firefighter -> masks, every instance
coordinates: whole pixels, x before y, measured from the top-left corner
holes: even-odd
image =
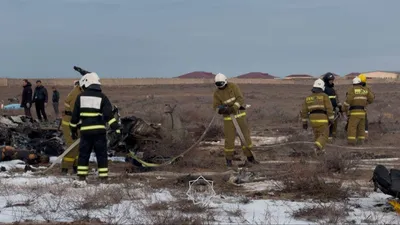
[[[331,102],[336,119],[342,112],[342,107],[339,98],[335,89],[334,88],[334,81],[335,77],[333,73],[328,72],[323,76],[323,80],[325,85],[324,93],[327,94]],[[337,126],[338,121],[335,119],[333,124],[329,127],[329,135],[328,139],[331,140],[334,138],[336,138]]]
[[[312,90],[312,94],[307,97],[306,98],[302,106],[301,114],[303,125],[303,129],[308,130],[308,121],[309,119],[314,134],[315,140],[315,144],[314,151],[316,155],[323,154],[326,143],[328,141],[329,131],[329,126],[334,123],[334,114],[332,104],[330,100],[328,95],[324,93],[325,87],[324,80],[318,79],[314,82]]]
[[[64,102],[64,109],[65,107],[64,115],[62,119],[62,124],[61,124],[64,140],[68,148],[75,141],[71,137],[69,125],[77,96],[83,92],[79,84],[79,81],[74,81],[74,86],[73,90],[69,93]],[[79,149],[79,145],[76,145],[71,151],[66,154],[62,160],[61,167],[61,171],[64,175],[68,173],[68,169],[72,167],[75,174],[77,171],[77,161]],[[79,138],[79,133],[78,136]]]
[[[373,102],[374,98],[373,94],[367,88],[362,86],[361,81],[359,77],[355,77],[353,80],[353,87],[349,88],[346,94],[346,100],[343,104],[344,110],[349,117],[347,131],[348,144],[353,145],[357,144],[358,140],[361,144],[365,139],[365,123],[366,111],[365,107]]]
[[[117,120],[113,117],[112,106],[107,96],[102,93],[100,79],[96,73],[92,72],[83,76],[79,82],[84,91],[84,92],[78,95],[75,104],[70,123],[71,135],[72,139],[76,140],[78,137],[78,122],[81,121],[80,128],[79,127],[80,132],[79,155],[78,160],[77,173],[79,180],[84,181],[88,175],[89,167],[89,160],[91,152],[94,149],[96,155],[98,167],[98,176],[102,179],[107,179],[108,175],[108,161],[107,148],[106,125],[110,126],[111,129],[118,134],[120,134],[119,126]]]
[[[365,74],[361,74],[357,77],[359,77],[361,81],[361,85],[366,88],[367,88],[369,92],[373,95],[373,98],[375,98],[374,94],[369,86],[366,85],[367,81],[366,75]],[[367,112],[365,112],[365,140],[369,139],[368,138],[368,123]]]
[[[247,161],[254,164],[258,163],[255,159],[251,150],[252,146],[252,142],[250,137],[250,133],[247,122],[246,118],[246,114],[244,106],[244,99],[240,89],[236,84],[227,82],[227,78],[224,74],[218,73],[215,77],[215,84],[217,88],[214,93],[213,98],[213,106],[214,110],[218,109],[218,113],[224,116],[224,133],[225,141],[224,152],[227,166],[232,168],[232,162],[234,154],[234,145],[236,130],[230,115],[233,114],[237,121],[245,139],[247,146],[241,146],[245,156],[247,157]]]

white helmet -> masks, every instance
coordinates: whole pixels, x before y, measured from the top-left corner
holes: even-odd
[[[358,77],[356,77],[352,80],[353,84],[360,84],[361,83],[361,79]]]
[[[313,87],[315,88],[319,88],[323,90],[325,89],[325,84],[323,80],[322,79],[318,79],[314,82]]]
[[[227,83],[227,78],[224,74],[220,73],[218,73],[215,77],[215,85],[219,88],[223,88]]]
[[[88,88],[90,85],[95,84],[101,85],[99,76],[94,72],[93,72],[85,74],[80,80],[79,83],[82,88]]]

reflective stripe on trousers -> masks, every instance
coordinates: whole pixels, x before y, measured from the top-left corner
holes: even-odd
[[[77,175],[85,176],[89,174],[88,173],[89,167],[87,166],[77,166]]]
[[[246,116],[246,112],[245,112],[238,114],[233,117],[235,118],[240,118],[244,116]],[[224,117],[225,122],[226,121],[229,121],[233,119],[229,116],[230,117]]]

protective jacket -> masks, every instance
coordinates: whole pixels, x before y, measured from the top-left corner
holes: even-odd
[[[333,121],[334,120],[334,116],[333,109],[331,102],[327,94],[323,93],[322,90],[319,92],[314,92],[309,96],[306,98],[303,104],[301,113],[302,121],[303,123],[307,123],[308,119],[310,120],[311,124],[322,124],[326,123],[327,124],[329,120]]]
[[[82,93],[78,95],[75,104],[74,109],[70,123],[70,127],[72,131],[76,131],[78,122],[81,121],[80,131],[81,135],[88,134],[106,134],[106,127],[107,123],[113,130],[119,129],[118,124],[112,113],[112,106],[107,96],[103,94],[99,85],[92,84]]]
[[[372,93],[368,88],[364,87],[361,85],[354,85],[350,88],[349,88],[346,94],[346,100],[343,105],[344,105],[345,111],[350,115],[365,115],[365,108],[367,105],[372,103],[374,99],[374,97]]]
[[[240,113],[239,109],[243,106],[244,102],[243,94],[241,92],[239,88],[236,84],[232,83],[227,83],[224,89],[218,89],[214,92],[213,103],[213,109],[215,110],[220,106],[224,106],[233,107],[234,111],[234,114],[238,114],[237,117],[244,116],[246,112]],[[226,117],[230,115],[225,115]]]
[[[64,102],[65,111],[65,115],[72,116],[72,113],[74,109],[75,103],[76,100],[78,95],[82,93],[82,91],[79,86],[75,86],[73,90],[69,93]],[[69,120],[65,122],[69,122]]]
[[[21,103],[21,107],[26,107],[27,102],[28,103],[31,104],[32,100],[32,89],[31,85],[32,86],[30,82],[27,82],[27,83],[23,88]]]
[[[338,97],[335,89],[334,88],[334,84],[330,84],[326,82],[325,83],[325,88],[324,93],[328,95],[329,99],[331,102],[333,109],[335,109],[340,101]]]

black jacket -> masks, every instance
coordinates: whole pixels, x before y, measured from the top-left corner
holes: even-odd
[[[336,90],[334,88],[334,84],[325,83],[325,88],[324,92],[328,95],[333,107],[334,110],[337,106],[338,106]]]
[[[112,110],[112,106],[107,96],[103,94],[99,85],[90,85],[84,92],[78,95],[75,104],[74,109],[70,123],[70,128],[74,133],[78,128],[78,124],[81,120],[80,128],[80,132],[82,135],[87,134],[106,134],[106,123],[114,130],[120,129],[118,123],[113,116]]]
[[[33,101],[33,102],[40,101],[44,101],[46,104],[48,101],[48,94],[47,89],[43,86],[38,86],[40,87],[36,87],[34,92]]]
[[[56,90],[54,90],[53,92],[52,99],[53,104],[54,103],[58,103],[60,98],[60,95],[58,91]]]
[[[31,85],[32,86],[30,82],[27,82],[27,83],[23,88],[21,103],[21,107],[26,107],[26,104],[29,103],[31,104],[32,102],[32,89]]]

